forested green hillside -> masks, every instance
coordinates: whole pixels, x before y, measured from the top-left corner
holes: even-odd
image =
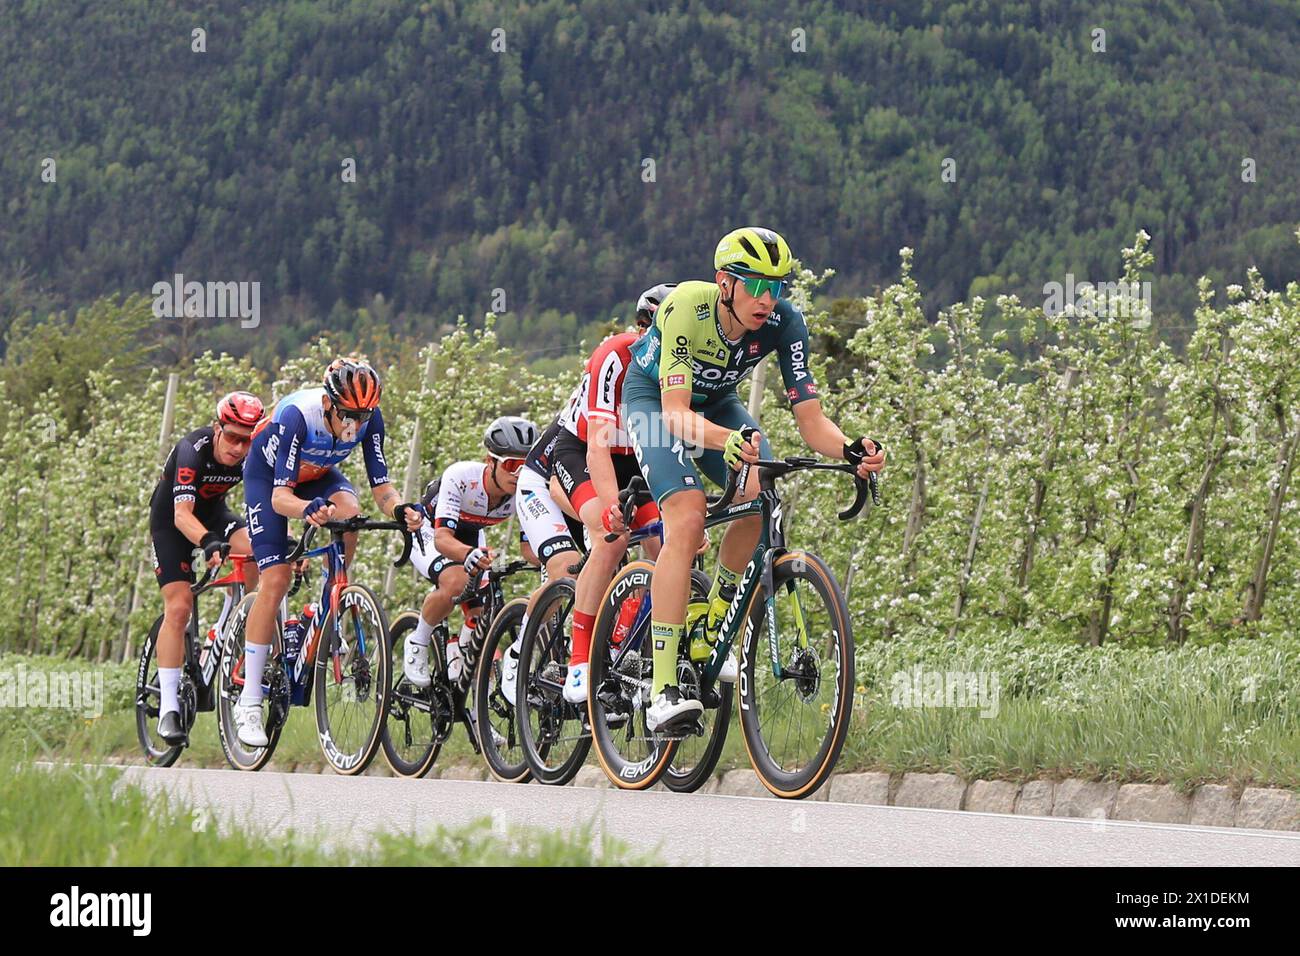
[[[1040,299],[1043,282],[1116,274],[1119,250],[1140,227],[1153,237],[1156,320],[1190,325],[1198,273],[1239,283],[1252,263],[1275,288],[1300,273],[1300,250],[1292,235],[1300,215],[1300,3],[1237,0],[930,2],[752,2],[720,12],[711,4],[408,2],[404,0],[294,0],[284,3],[10,0],[0,27],[0,321],[6,329],[18,312],[86,304],[104,292],[143,292],[178,270],[197,280],[261,280],[265,324],[255,337],[230,324],[202,331],[200,346],[284,356],[324,325],[350,332],[360,307],[399,334],[428,333],[436,323],[489,310],[493,289],[505,291],[506,330],[536,346],[564,347],[580,325],[618,312],[649,281],[707,274],[712,244],[727,227],[757,221],[784,231],[806,266],[836,269],[831,296],[861,295],[897,276],[898,248],[912,246],[929,310],[971,294],[1016,291]],[[206,29],[206,53],[192,52],[194,27]],[[46,156],[57,160],[57,182],[40,178]],[[344,159],[356,159],[356,183],[341,181]],[[1242,182],[1243,159],[1254,160],[1256,182]],[[945,157],[954,160],[955,182],[940,179]],[[1095,28],[1105,29],[1105,52],[1093,52]]]

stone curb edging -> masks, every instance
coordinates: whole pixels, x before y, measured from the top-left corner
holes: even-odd
[[[950,773],[853,772],[836,774],[808,799],[813,801],[993,813],[1300,832],[1300,793],[1285,788],[1248,787],[1238,793],[1224,784],[1203,784],[1186,794],[1169,785],[1097,781],[1069,778],[1058,781],[1033,780],[1022,783],[993,780],[966,781]],[[697,792],[774,798],[760,783],[752,769],[737,769],[718,773]],[[477,781],[493,779],[483,764],[463,762],[432,767],[429,778]],[[609,789],[610,784],[599,766],[584,765],[569,786]],[[394,776],[380,757],[365,772],[368,776]],[[272,762],[265,769],[309,771],[310,766],[278,767]],[[129,762],[109,757],[105,763]],[[667,790],[660,783],[652,789]],[[316,772],[330,773],[325,766]]]
[[[837,773],[809,799],[830,802],[1025,815],[1274,830],[1300,832],[1300,793],[1280,788],[1245,788],[1238,797],[1228,785],[1202,784],[1189,794],[1168,785],[1095,781],[1069,778],[1059,781],[1035,780],[1023,783],[983,780],[967,782],[952,773]],[[771,797],[750,768],[722,772],[700,791],[730,795]],[[586,766],[571,785],[604,788],[611,786],[598,767]]]

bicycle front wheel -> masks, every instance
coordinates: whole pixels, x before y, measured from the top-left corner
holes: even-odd
[[[773,595],[760,590],[751,606],[741,652],[739,694],[744,741],[753,767],[764,786],[779,798],[802,798],[816,791],[831,774],[846,738],[852,708],[854,672],[853,639],[845,601],[833,574],[821,559],[807,552],[793,551],[783,555],[773,564]],[[775,613],[768,615],[769,601]]]
[[[148,764],[157,767],[169,767],[178,759],[183,749],[183,745],[168,745],[157,733],[157,721],[160,713],[161,697],[156,656],[156,647],[161,626],[164,618],[160,615],[154,623],[141,649],[136,680],[136,721],[137,735]],[[187,628],[184,640],[191,640],[192,620]]]
[[[387,619],[378,600],[366,586],[350,583],[337,592],[336,604],[326,617],[317,647],[313,684],[318,734],[324,758],[338,774],[355,775],[364,771],[378,751],[389,703],[392,659]]]
[[[419,611],[404,611],[394,620],[389,635],[394,686],[390,694],[381,740],[385,758],[392,770],[401,777],[424,778],[437,759],[445,734],[439,734],[439,727],[451,719],[450,709],[442,704],[441,661],[436,647],[430,647],[432,666],[439,670],[428,688],[416,688],[405,678],[402,660],[405,639],[419,624]]]
[[[268,739],[267,747],[249,747],[239,740],[234,714],[244,685],[245,646],[247,617],[257,596],[254,592],[246,596],[235,608],[221,649],[217,677],[218,732],[223,753],[232,768],[245,771],[258,771],[269,762],[280,737],[289,707],[289,694],[279,651],[282,646],[282,636],[278,620],[273,645],[275,652],[267,663],[263,681],[267,689],[262,704],[265,731]]]
[[[520,597],[506,604],[492,621],[479,657],[475,677],[474,708],[475,729],[484,757],[493,776],[503,782],[526,783],[533,774],[524,755],[522,740],[513,701],[508,701],[501,690],[501,673],[503,656],[519,637],[527,605],[527,599]]]
[[[553,785],[564,785],[575,777],[590,750],[591,738],[584,725],[585,708],[566,702],[562,694],[570,653],[569,618],[576,591],[573,578],[560,578],[548,582],[537,594],[520,649],[516,693],[516,712],[524,756],[534,775],[540,782]]]

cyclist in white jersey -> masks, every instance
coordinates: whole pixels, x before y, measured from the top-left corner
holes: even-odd
[[[525,456],[538,435],[534,423],[515,416],[504,416],[493,421],[486,431],[484,443],[488,453],[483,460],[455,462],[442,472],[431,518],[417,532],[421,547],[412,548],[411,563],[436,586],[424,599],[416,629],[406,638],[403,657],[405,677],[416,687],[427,687],[431,682],[429,647],[434,629],[450,615],[455,598],[463,591],[472,574],[477,576],[489,568],[498,554],[486,544],[485,529],[509,519],[515,512],[515,493]],[[448,680],[459,680],[463,659],[461,645],[474,631],[475,619],[469,611],[458,639],[449,639],[446,647]],[[523,558],[537,564],[537,559],[527,541],[520,541]]]

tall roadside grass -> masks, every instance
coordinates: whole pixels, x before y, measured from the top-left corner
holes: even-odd
[[[1286,638],[1165,650],[1115,645],[1094,648],[1037,640],[1023,633],[1010,633],[990,639],[967,638],[951,641],[926,635],[906,635],[892,642],[871,642],[858,647],[854,722],[841,762],[841,768],[955,772],[969,779],[1073,776],[1130,781],[1166,782],[1187,787],[1210,781],[1300,787],[1300,640]],[[976,685],[998,692],[962,701],[946,689],[973,676]]]
[[[1165,650],[1113,644],[1094,649],[1014,631],[993,635],[967,635],[951,641],[925,633],[906,633],[891,641],[859,641],[853,721],[838,770],[947,771],[972,779],[1021,779],[1071,776],[1134,782],[1165,782],[1187,787],[1206,782],[1300,788],[1300,637],[1271,638]],[[139,758],[133,712],[133,666],[105,666],[105,714],[91,722],[69,711],[0,708],[0,736],[29,756],[57,755],[57,759]],[[272,766],[317,768],[321,761],[310,708],[293,712]],[[179,766],[224,766],[213,713],[201,714]],[[916,685],[918,673],[922,688],[936,677],[946,687],[971,675],[997,698],[955,706],[941,692],[938,699],[899,693]],[[733,724],[719,769],[749,766],[737,724]],[[29,669],[85,668],[52,659],[7,655],[0,659],[0,672],[20,661]],[[439,767],[474,757],[463,733],[455,732],[439,759]]]

